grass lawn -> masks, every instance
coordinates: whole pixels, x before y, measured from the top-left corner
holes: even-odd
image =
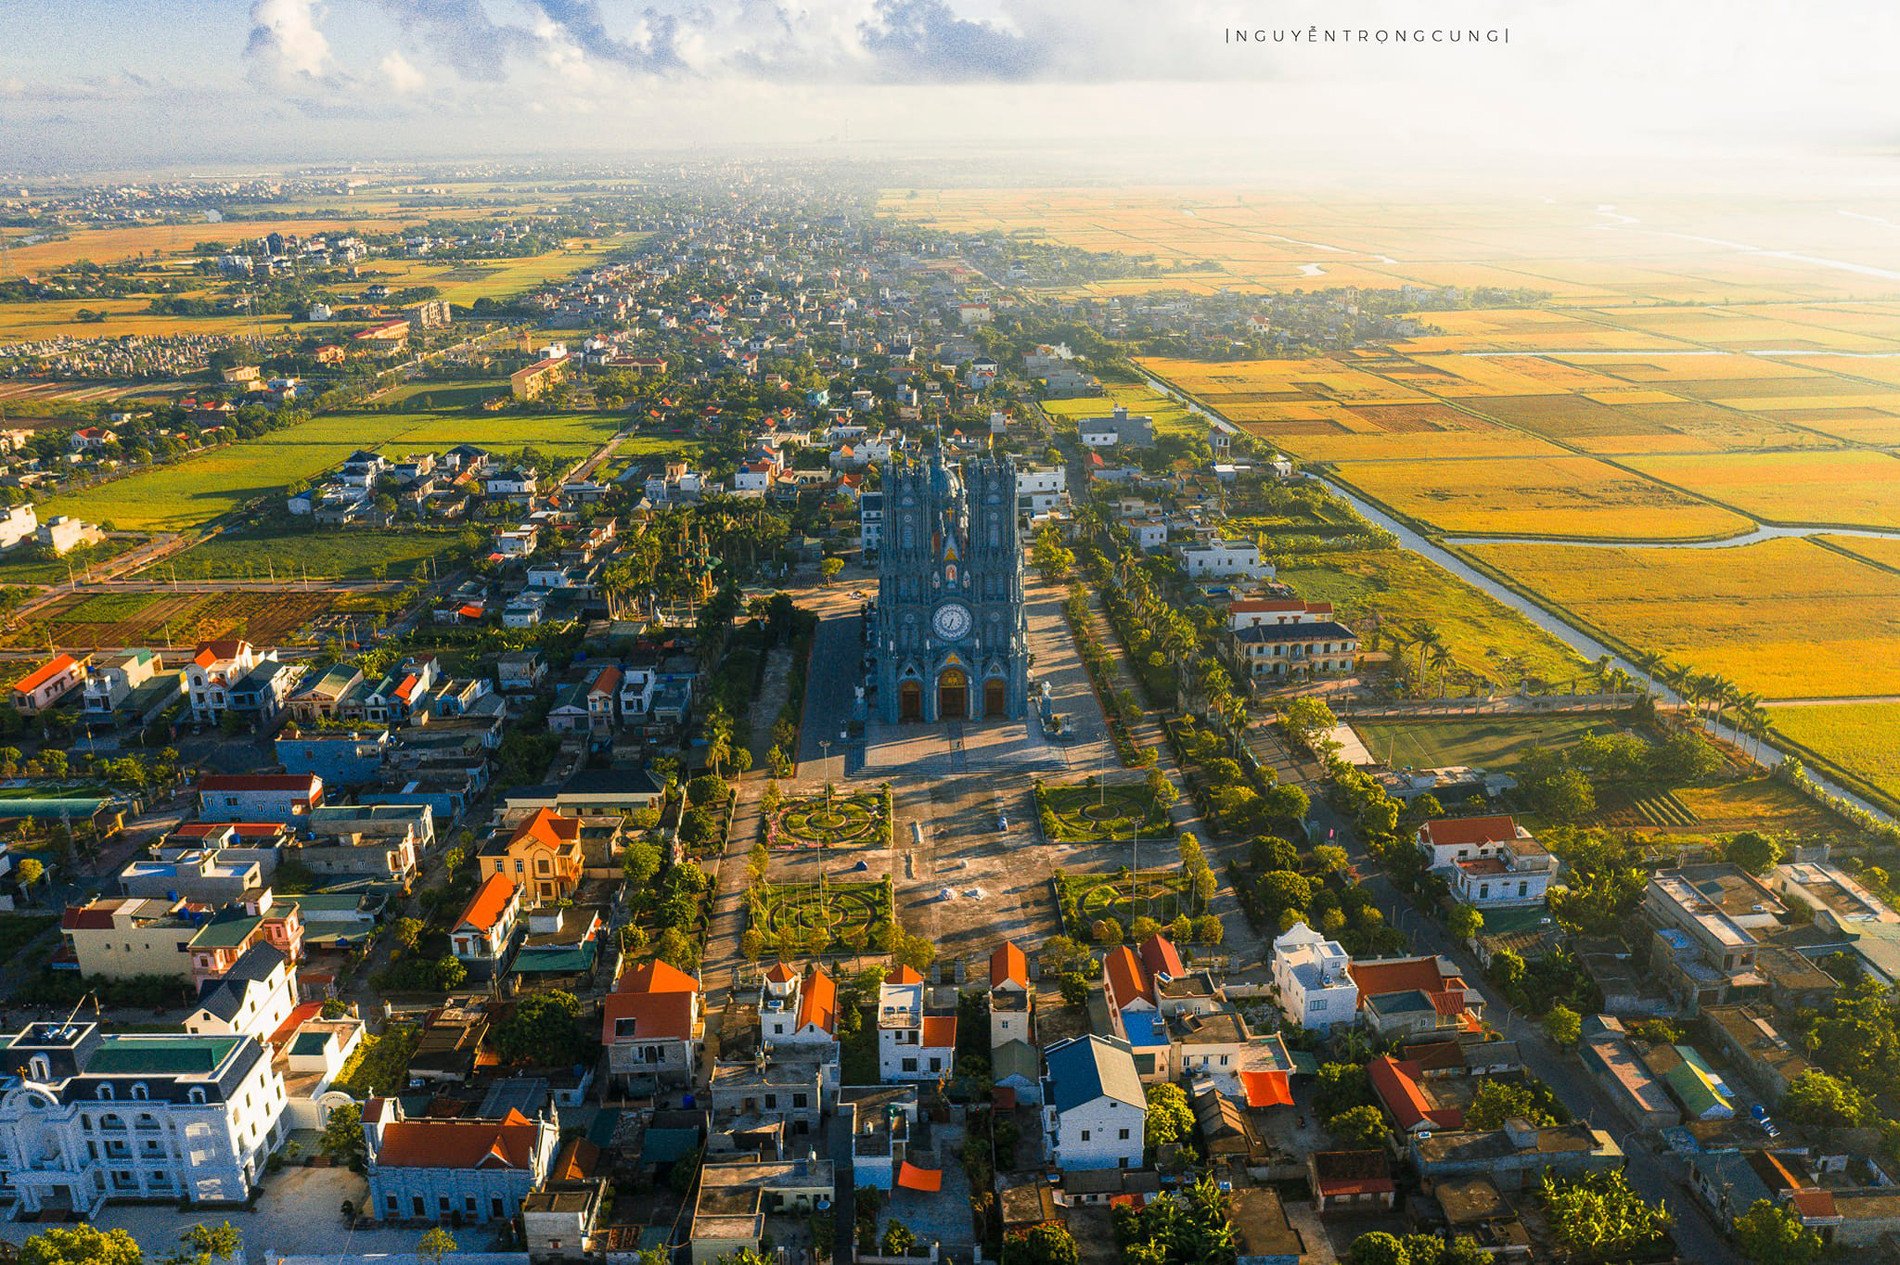
[[[1563,748],[1592,732],[1606,732],[1620,728],[1612,716],[1540,716],[1536,717],[1492,717],[1438,720],[1363,720],[1350,722],[1371,754],[1397,768],[1433,768],[1467,765],[1490,772],[1509,772],[1532,747]]]
[[[1404,628],[1422,620],[1431,624],[1441,635],[1458,668],[1471,677],[1510,690],[1526,678],[1561,684],[1584,677],[1589,667],[1575,652],[1526,618],[1417,555],[1397,549],[1332,552],[1281,569],[1277,577],[1309,601],[1333,601],[1342,622],[1355,629],[1364,642],[1381,622]]]
[[[74,550],[59,558],[28,556],[30,551],[22,546],[0,557],[0,585],[21,585],[63,583],[70,575],[83,576],[88,565],[97,566],[142,543],[138,537],[121,536],[108,538],[93,546]]]
[[[63,513],[132,530],[181,530],[200,526],[250,501],[316,475],[336,465],[359,447],[397,453],[443,450],[464,442],[506,453],[533,446],[552,455],[574,459],[586,455],[617,430],[625,419],[623,414],[570,413],[526,414],[407,409],[327,415],[174,463],[55,498],[41,507],[42,518]]]
[[[295,578],[373,580],[376,566],[386,567],[386,579],[404,579],[420,568],[427,559],[461,547],[459,530],[387,530],[354,528],[345,530],[323,529],[270,530],[221,533],[162,563],[158,573],[186,578]]]
[[[1139,833],[1154,836],[1170,833],[1166,810],[1156,805],[1144,782],[1094,786],[1080,785],[1037,787],[1038,807],[1049,812],[1043,823],[1051,842],[1093,842],[1134,840]]]
[[[31,943],[57,926],[57,918],[49,914],[0,913],[0,960],[11,960],[20,955]]]
[[[828,803],[823,795],[788,799],[765,818],[765,832],[767,847],[800,850],[824,848],[875,848],[889,843],[889,821],[885,797],[880,791],[848,795],[833,795]]]
[[[384,402],[422,409],[477,408],[488,398],[509,394],[509,384],[505,378],[492,379],[412,382],[396,387],[380,397]]]

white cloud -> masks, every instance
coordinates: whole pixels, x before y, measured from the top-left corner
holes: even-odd
[[[411,95],[421,92],[428,87],[429,79],[399,51],[390,51],[380,62],[378,67],[390,89],[399,95]]]
[[[331,47],[319,24],[320,14],[316,0],[254,0],[251,11],[251,31],[247,53],[254,65],[279,78],[320,80],[332,70]]]

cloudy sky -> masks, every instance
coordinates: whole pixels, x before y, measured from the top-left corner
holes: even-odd
[[[614,155],[715,145],[912,154],[981,152],[987,146],[1070,157],[1196,153],[1264,163],[1276,154],[1325,153],[1366,163],[1456,164],[1470,156],[1776,150],[1884,152],[1900,137],[1900,102],[1887,59],[1900,34],[1900,7],[1871,0],[923,0],[9,0],[0,48],[0,168],[33,171],[350,159]],[[1509,30],[1509,43],[1357,44],[1357,31]],[[1352,32],[1355,43],[1305,44],[1313,29]]]

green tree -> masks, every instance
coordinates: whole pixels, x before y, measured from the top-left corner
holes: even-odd
[[[1383,1145],[1392,1132],[1383,1113],[1378,1107],[1368,1104],[1351,1108],[1325,1120],[1325,1128],[1341,1145],[1349,1149],[1364,1149]]]
[[[658,874],[662,858],[659,849],[652,843],[642,838],[628,844],[623,853],[623,873],[627,882],[637,890],[644,890]]]
[[[367,1150],[359,1105],[353,1102],[340,1104],[332,1109],[318,1142],[320,1152],[334,1161],[355,1171],[361,1171],[367,1164]]]
[[[1544,1026],[1551,1039],[1558,1044],[1567,1046],[1576,1044],[1581,1035],[1581,1017],[1578,1012],[1567,1006],[1559,1004],[1552,1007],[1544,1016]]]
[[[1147,1114],[1145,1125],[1147,1144],[1151,1146],[1185,1143],[1191,1137],[1195,1124],[1195,1118],[1185,1092],[1180,1086],[1166,1081],[1149,1086],[1146,1092]]]
[[[1492,1130],[1501,1128],[1507,1119],[1523,1118],[1539,1128],[1560,1123],[1555,1114],[1541,1102],[1526,1083],[1487,1078],[1480,1082],[1465,1113],[1465,1127],[1475,1130]]]
[[[841,558],[833,557],[827,557],[820,562],[820,576],[823,584],[828,585],[839,576],[844,568],[844,562]]]
[[[1735,1218],[1733,1225],[1736,1240],[1744,1255],[1756,1265],[1810,1265],[1822,1255],[1825,1245],[1819,1234],[1803,1225],[1795,1214],[1769,1199],[1758,1199],[1746,1212]]]
[[[1447,929],[1457,941],[1467,941],[1473,938],[1483,929],[1483,918],[1481,912],[1473,906],[1460,903],[1451,911],[1446,920]]]
[[[1353,1241],[1346,1255],[1347,1265],[1410,1265],[1408,1254],[1404,1245],[1397,1236],[1385,1231],[1372,1231],[1360,1235]]]
[[[142,1252],[136,1240],[124,1229],[102,1231],[89,1224],[82,1223],[69,1227],[53,1227],[30,1236],[20,1246],[18,1259],[21,1265],[142,1265]]]
[[[1760,831],[1746,830],[1731,836],[1724,846],[1723,852],[1725,859],[1754,875],[1767,874],[1782,858],[1783,850],[1778,841],[1771,836]]]
[[[917,1238],[914,1232],[900,1220],[892,1218],[887,1224],[881,1240],[881,1253],[886,1256],[906,1256],[917,1244]]]
[[[1551,1233],[1558,1247],[1575,1256],[1597,1260],[1626,1259],[1661,1243],[1671,1219],[1665,1207],[1649,1205],[1632,1187],[1623,1171],[1600,1172],[1566,1180],[1555,1179],[1546,1171],[1540,1188]]]
[[[426,928],[426,924],[421,919],[413,917],[402,917],[393,924],[393,933],[398,943],[406,949],[413,950],[417,947]]]
[[[184,1249],[166,1258],[167,1265],[208,1265],[233,1259],[241,1250],[241,1234],[228,1220],[216,1226],[197,1224],[190,1227],[179,1237]]]
[[[1008,1259],[1021,1265],[1079,1265],[1079,1246],[1066,1225],[1059,1222],[1046,1222],[1008,1236],[1011,1246],[1008,1252]]]
[[[1874,1105],[1855,1085],[1818,1069],[1810,1069],[1792,1081],[1781,1103],[1781,1113],[1796,1123],[1827,1127],[1858,1127],[1872,1123],[1878,1114]]]
[[[439,1265],[445,1255],[457,1251],[458,1246],[455,1239],[442,1226],[434,1226],[423,1234],[417,1244],[416,1253],[419,1259],[428,1261],[432,1265]]]
[[[519,1000],[508,1017],[495,1027],[490,1037],[496,1051],[505,1062],[556,1065],[590,1062],[597,1053],[594,1042],[581,1030],[582,1005],[574,994],[559,989],[529,994]]]

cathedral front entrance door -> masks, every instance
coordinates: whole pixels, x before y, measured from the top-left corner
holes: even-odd
[[[923,694],[921,684],[913,680],[906,680],[899,684],[899,720],[905,722],[923,720]]]
[[[938,706],[938,719],[943,720],[961,720],[969,717],[967,679],[962,670],[955,668],[946,668],[938,678],[939,701]]]

